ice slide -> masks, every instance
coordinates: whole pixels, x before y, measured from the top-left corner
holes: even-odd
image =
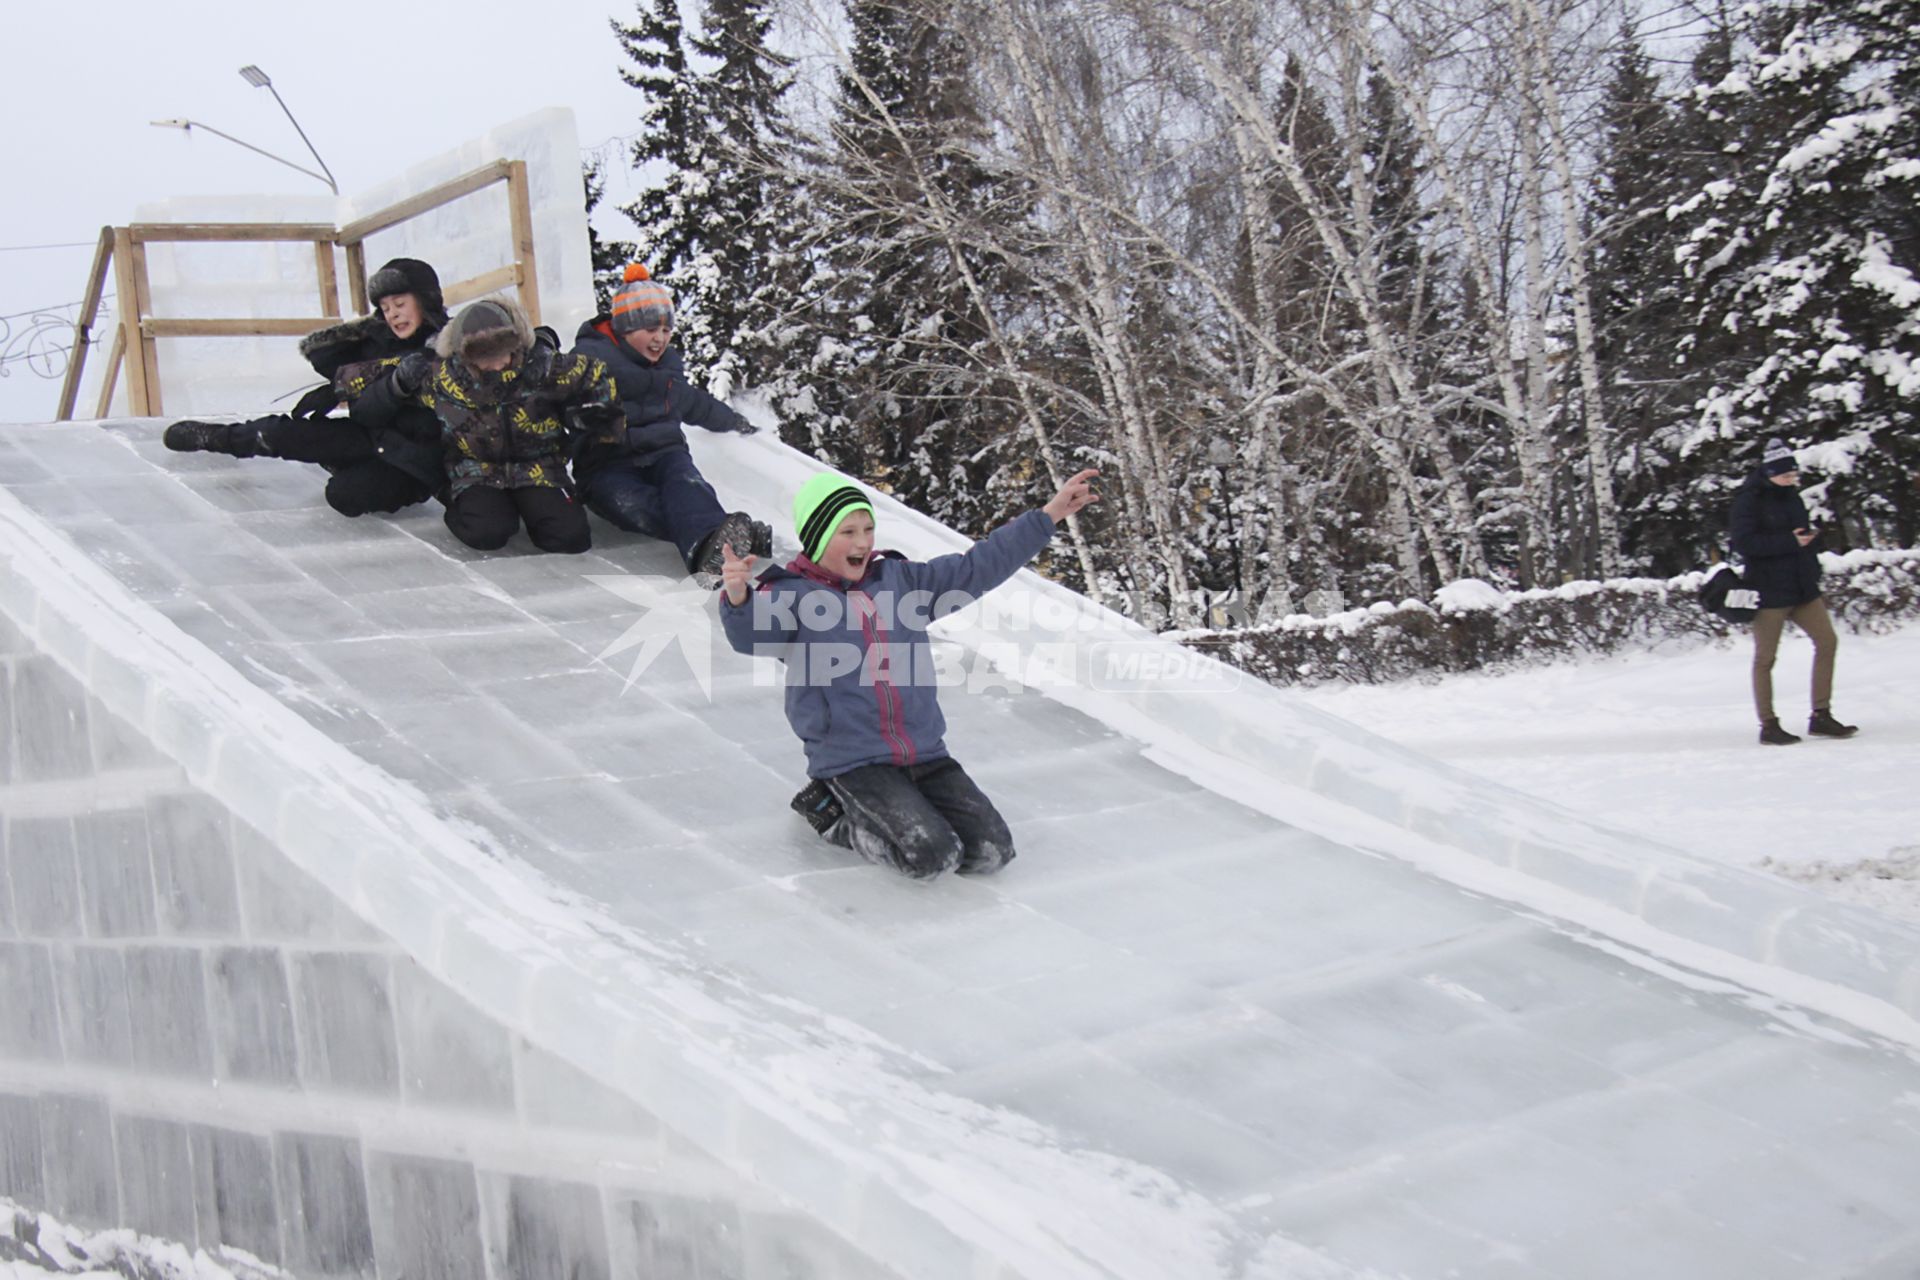
[[[1911,928],[1616,836],[1197,664],[1029,572],[948,628],[950,744],[1010,817],[1021,857],[997,879],[910,884],[824,845],[784,807],[801,765],[764,670],[728,650],[664,547],[604,530],[586,558],[465,552],[429,510],[347,522],[323,508],[313,468],[162,451],[158,421],[0,428],[0,798],[0,1194],[73,1221],[243,1249],[298,1276],[1156,1280],[1298,1277],[1910,1278],[1920,1273],[1920,939]],[[734,505],[778,514],[807,463],[773,441],[693,434],[702,466]],[[959,536],[883,501],[882,541],[918,555],[963,545]]]

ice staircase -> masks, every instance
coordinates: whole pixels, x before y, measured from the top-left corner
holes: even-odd
[[[953,750],[1009,816],[1021,855],[999,878],[910,884],[822,844],[785,808],[802,770],[764,667],[731,653],[664,547],[599,527],[589,556],[481,555],[455,545],[431,509],[347,522],[324,508],[314,468],[164,452],[153,420],[0,427],[0,800],[0,1193],[77,1221],[244,1249],[299,1276],[724,1280],[1212,1280],[1350,1276],[1796,1280],[1920,1276],[1920,933],[1631,839],[1376,739],[1178,652],[1028,573],[943,631],[965,683],[944,693]],[[730,503],[778,520],[808,463],[773,441],[694,434],[700,463]],[[882,501],[881,542],[920,556],[964,545],[957,535]]]

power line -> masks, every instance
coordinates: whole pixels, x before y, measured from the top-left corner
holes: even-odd
[[[88,241],[86,242],[70,242],[30,245],[0,246],[0,252],[32,251],[86,247],[93,247],[98,241]]]
[[[80,306],[80,300],[73,301],[25,310],[0,316],[0,321],[15,319],[38,315],[49,315],[64,309]],[[102,294],[102,303],[113,299],[116,294]]]

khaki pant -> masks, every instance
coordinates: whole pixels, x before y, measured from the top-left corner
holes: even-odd
[[[1754,643],[1752,681],[1755,709],[1762,723],[1774,718],[1772,684],[1772,670],[1779,642],[1786,623],[1791,620],[1814,644],[1814,655],[1811,680],[1811,710],[1830,707],[1837,639],[1823,596],[1812,601],[1795,607],[1761,609],[1752,624]]]

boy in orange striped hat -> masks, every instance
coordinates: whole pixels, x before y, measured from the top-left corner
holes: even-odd
[[[621,287],[613,296],[609,311],[585,323],[577,333],[574,352],[600,359],[613,375],[627,428],[620,443],[591,445],[574,461],[575,480],[588,508],[619,528],[674,542],[691,574],[718,575],[722,564],[724,544],[770,553],[771,528],[742,512],[727,512],[694,464],[681,424],[688,421],[712,431],[752,434],[756,429],[745,417],[688,382],[680,350],[671,345],[674,311],[672,294],[637,263],[628,267]]]

